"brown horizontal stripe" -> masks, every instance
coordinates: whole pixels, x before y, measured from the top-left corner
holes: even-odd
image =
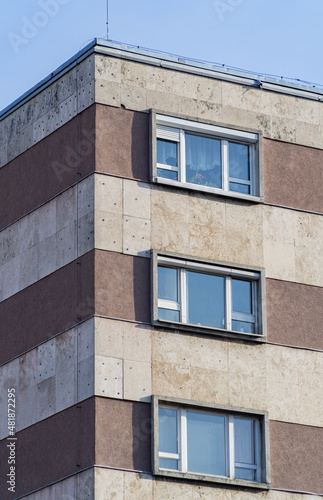
[[[142,180],[149,180],[149,115],[146,113],[137,112],[101,105],[96,105],[96,170],[105,173]]]
[[[147,471],[151,471],[151,407],[150,403],[133,402],[103,398],[96,398],[96,413],[95,424],[96,428],[95,457],[96,464],[112,467]]]
[[[265,202],[285,206],[321,213],[323,213],[323,177],[322,173],[323,151],[318,149],[266,139],[263,140],[264,159],[264,192]]]
[[[319,287],[290,282],[271,279],[266,279],[267,332],[269,341],[288,345],[304,347],[323,350],[323,288]]]
[[[0,364],[49,339],[54,335],[71,327],[77,323],[95,314],[142,322],[150,322],[150,259],[104,251],[94,250],[79,258],[79,263],[74,261],[4,301],[0,303]]]
[[[9,471],[8,458],[10,450],[7,446],[10,442],[6,439],[0,441],[0,460],[2,477],[0,483],[0,499],[9,500],[28,493],[76,472],[83,468],[93,465],[95,453],[94,447],[95,441],[95,398],[93,397],[81,403],[40,422],[21,431],[16,434],[16,495],[8,491],[5,477]]]
[[[100,251],[96,250],[95,265],[95,308],[96,314],[111,317],[138,321],[139,322],[150,322],[150,259],[106,251]]]
[[[273,421],[270,421],[270,440],[271,468],[272,484],[274,488],[296,490],[323,494],[323,476],[322,472],[323,456],[323,428]],[[314,400],[312,404],[316,404]]]
[[[6,226],[47,201],[95,169],[95,106],[92,106],[77,116],[0,169],[0,229]]]
[[[79,259],[79,265],[76,260],[4,301],[0,303],[0,364],[47,340],[56,334],[76,324],[78,320],[82,320],[94,314],[94,251],[86,254]]]

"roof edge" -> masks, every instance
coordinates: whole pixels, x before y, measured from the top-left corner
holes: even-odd
[[[53,83],[93,53],[111,56],[184,72],[205,76],[226,81],[233,83],[242,84],[261,89],[319,101],[323,101],[323,89],[308,85],[293,83],[286,80],[263,76],[259,74],[241,70],[234,70],[213,63],[209,63],[174,55],[156,51],[152,49],[146,49],[116,41],[95,38],[75,55],[69,59],[46,77],[10,104],[0,112],[0,120],[5,118],[31,99],[33,97]]]

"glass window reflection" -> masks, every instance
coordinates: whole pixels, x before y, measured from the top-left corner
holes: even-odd
[[[178,146],[176,142],[174,142],[162,139],[157,139],[157,163],[163,164],[176,167],[178,164],[178,159],[177,161],[178,156],[177,149]]]
[[[188,470],[193,472],[224,476],[226,475],[225,458],[225,450],[226,446],[225,439],[225,416],[208,414],[191,411],[187,411],[187,442],[188,464]]]
[[[187,302],[188,316],[188,323],[197,325],[201,325],[219,328],[225,328],[225,303],[224,299],[225,295],[225,291],[224,277],[208,274],[200,273],[192,271],[188,271],[187,276],[187,292],[188,298]]]
[[[219,188],[222,188],[221,148],[221,140],[190,134],[185,134],[186,171],[186,181],[190,183]]]

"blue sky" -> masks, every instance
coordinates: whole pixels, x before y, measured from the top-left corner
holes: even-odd
[[[323,85],[322,36],[323,0],[109,0],[110,39],[135,45],[222,64],[259,73],[294,78]],[[0,25],[1,66],[0,91],[0,110],[8,105],[31,87],[49,74],[94,38],[106,38],[106,22],[107,0],[13,0],[2,3]]]

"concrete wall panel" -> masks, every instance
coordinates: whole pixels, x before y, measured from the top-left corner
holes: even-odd
[[[151,191],[151,214],[152,220],[151,239],[153,248],[181,253],[199,257],[245,264],[252,266],[265,267],[267,277],[321,286],[323,282],[322,242],[320,236],[322,232],[322,219],[319,215],[302,213],[276,207],[256,205],[248,205],[242,202],[220,200],[212,197],[214,203],[210,203],[210,197],[201,193],[199,197],[190,195],[188,191],[184,192],[167,188],[154,187]]]
[[[16,428],[17,432],[73,405],[78,402],[94,395],[94,320],[90,319],[77,328],[71,329],[33,349],[20,357],[6,364],[1,367],[2,395],[6,393],[9,386],[15,387],[17,399],[16,420]],[[4,439],[8,434],[8,429],[2,425],[0,439]],[[4,399],[1,404],[5,404]]]
[[[63,480],[29,495],[22,497],[23,499],[30,500],[54,500],[58,499],[63,500],[94,500],[94,495],[95,491],[94,484],[94,469],[89,469],[87,470]]]
[[[73,69],[8,116],[2,120],[0,128],[0,145],[4,147],[7,142],[7,156],[2,155],[3,162],[0,167],[4,165],[19,155],[70,120],[76,115],[94,103],[95,98],[94,71],[94,57],[90,57],[80,63],[78,67]]]
[[[96,498],[100,500],[105,500],[107,495],[116,500],[140,500],[144,498],[156,500],[175,500],[179,498],[185,498],[185,500],[212,500],[215,498],[218,500],[251,500],[254,498],[258,500],[318,500],[320,496],[270,490],[265,492],[259,491],[229,489],[221,486],[213,485],[212,486],[197,482],[193,484],[184,480],[180,482],[176,480],[156,478],[148,474],[111,470],[100,468],[95,468],[95,488]]]
[[[79,408],[74,407],[59,413],[17,433],[17,446],[16,451],[19,458],[19,477],[16,483],[16,496],[19,497],[53,482],[64,478],[70,474],[74,474],[80,469],[93,465],[95,459],[94,452],[95,432],[94,428],[95,420],[95,402],[93,398],[79,404]],[[7,463],[7,439],[0,441],[0,460],[2,464]],[[12,498],[12,492],[9,492],[5,481],[1,481],[0,488],[1,499],[8,500]]]
[[[2,291],[3,301],[27,287],[71,262],[75,259],[93,249],[94,241],[94,189],[93,184],[94,180],[93,175],[81,182],[77,187],[71,188],[74,194],[74,199],[72,203],[71,193],[67,191],[43,206],[27,215],[1,232],[2,247],[0,271],[2,275]],[[70,225],[66,227],[66,220],[70,220]],[[62,218],[62,212],[66,214]]]
[[[286,422],[295,422],[300,424],[318,426],[323,424],[322,416],[323,412],[320,395],[322,391],[322,353],[271,345],[251,345],[211,339],[197,338],[183,334],[159,332],[152,337],[153,341],[152,388],[153,394],[207,402],[269,411],[269,418]]]
[[[2,363],[49,339],[54,335],[74,326],[77,322],[94,314],[94,252],[90,252],[79,259],[79,264],[75,261],[2,302],[0,306],[0,362]],[[12,332],[17,332],[14,342]]]

